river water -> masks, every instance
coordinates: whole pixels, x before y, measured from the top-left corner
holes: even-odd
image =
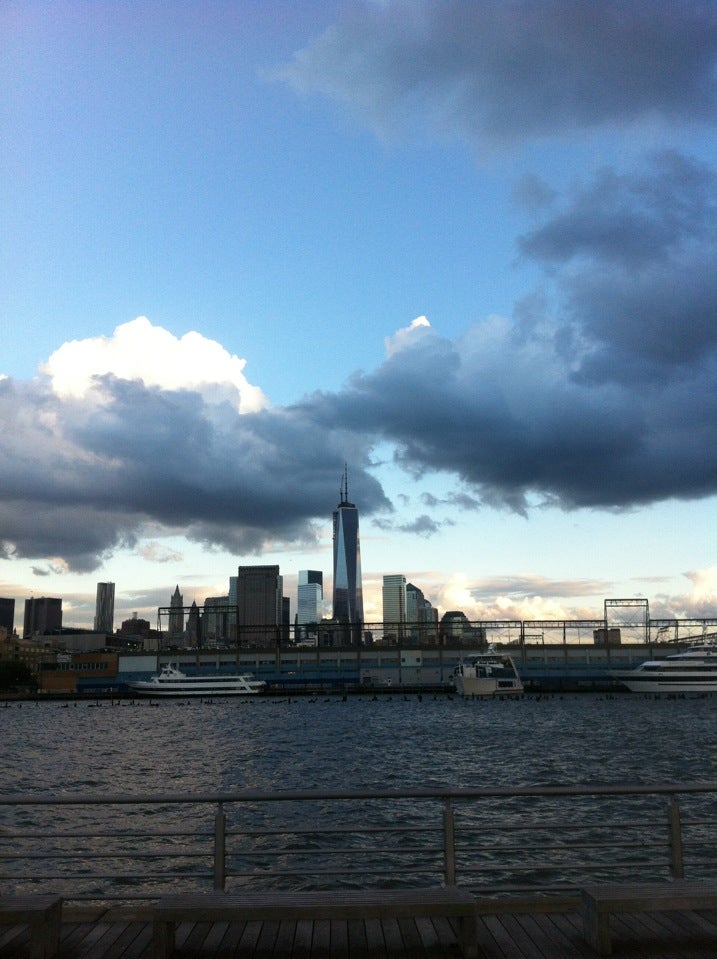
[[[638,783],[647,785],[717,780],[717,698],[669,698],[589,694],[522,697],[518,699],[468,700],[444,696],[395,694],[376,696],[269,697],[199,701],[64,703],[16,703],[0,710],[3,758],[3,795],[82,795],[235,792],[244,790],[465,788]],[[53,828],[88,830],[98,807],[57,808],[0,806],[0,823],[11,830]],[[185,812],[156,807],[142,811],[112,807],[117,827],[154,830],[160,824],[191,831]],[[324,824],[333,814],[326,802],[314,813],[288,805],[253,812],[252,825],[272,831],[276,821]],[[543,816],[538,803],[503,802],[490,813],[508,824]],[[366,805],[361,812],[373,826],[391,819],[424,823],[420,803],[387,813]],[[635,813],[645,817],[662,816],[663,796],[658,810],[640,799]],[[605,807],[579,806],[582,817],[605,820]],[[482,812],[465,812],[464,827],[478,825]],[[702,801],[702,810],[715,802],[712,796]]]

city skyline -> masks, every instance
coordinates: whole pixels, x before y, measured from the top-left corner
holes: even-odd
[[[717,615],[717,266],[715,262],[717,9],[712,5],[672,2],[502,4],[445,0],[204,4],[191,0],[176,10],[141,0],[102,7],[66,0],[52,6],[9,0],[0,7],[0,106],[2,267],[0,385],[0,597],[62,596],[66,622],[92,628],[98,582],[115,582],[115,623],[137,615],[151,621],[178,583],[188,605],[227,594],[226,572],[244,565],[280,565],[286,594],[296,596],[298,570],[324,570],[324,598],[332,596],[333,510],[345,462],[360,517],[364,619],[380,621],[383,575],[404,574],[439,610],[463,610],[470,619],[594,619],[605,597],[646,597],[655,616]]]

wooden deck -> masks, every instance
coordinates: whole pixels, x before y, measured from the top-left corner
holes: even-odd
[[[363,921],[186,923],[178,927],[176,959],[381,959],[461,959],[455,928],[450,920],[421,920]],[[478,927],[479,955],[488,959],[577,959],[596,955],[584,941],[577,899],[524,900],[502,900],[479,906]],[[712,959],[717,955],[717,910],[641,914],[612,918],[615,958]],[[66,907],[58,959],[152,959],[151,926],[147,909],[94,909]],[[28,959],[29,934],[25,928],[8,927],[0,929],[0,959]]]

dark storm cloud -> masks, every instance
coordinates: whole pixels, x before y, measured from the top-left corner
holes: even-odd
[[[551,205],[549,218],[520,241],[522,252],[546,267],[545,290],[517,311],[514,323],[493,318],[470,328],[458,342],[448,342],[429,330],[370,374],[359,375],[338,395],[314,397],[312,415],[327,423],[344,422],[355,430],[376,433],[396,444],[396,459],[415,477],[437,470],[455,473],[489,505],[504,505],[524,513],[533,500],[566,508],[582,507],[627,508],[666,499],[703,497],[717,492],[717,260],[714,231],[715,179],[713,171],[674,153],[652,158],[641,170],[621,175],[605,169],[592,182]]]
[[[560,335],[567,350],[581,350],[577,374],[597,381],[618,380],[628,385],[637,381],[698,375],[713,362],[717,338],[717,248],[714,235],[717,218],[717,178],[714,171],[673,151],[654,156],[642,171],[618,174],[614,169],[602,169],[591,182],[572,191],[561,208],[535,230],[518,240],[522,253],[544,265],[555,281],[563,325]],[[575,341],[591,341],[588,351],[575,346]]]
[[[345,457],[351,464],[351,491],[368,511],[390,507],[378,483],[363,468],[368,448],[365,440],[332,429],[317,434],[310,422],[285,409],[240,416],[232,407],[207,405],[199,393],[148,388],[139,383],[102,377],[89,397],[78,400],[57,398],[42,379],[28,383],[0,380],[0,421],[8,428],[0,452],[0,542],[5,557],[62,557],[74,570],[94,570],[114,548],[135,546],[139,532],[151,522],[210,546],[220,545],[237,553],[259,552],[270,541],[308,542],[315,537],[311,521],[317,517],[326,522],[340,497],[340,485]]]
[[[363,4],[295,55],[294,59],[275,74],[303,93],[322,93],[343,103],[383,132],[402,128],[417,116],[438,129],[473,140],[499,141],[658,118],[671,123],[688,120],[713,121],[716,100],[717,10],[714,4],[671,0],[602,0],[597,4],[562,0],[534,3],[523,0],[426,0],[384,4]]]

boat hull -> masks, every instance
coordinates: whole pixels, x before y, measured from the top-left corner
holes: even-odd
[[[502,680],[480,677],[463,677],[459,675],[454,678],[456,690],[460,696],[490,696],[518,694],[523,692],[522,683],[518,680]]]
[[[656,677],[639,677],[634,675],[634,670],[632,677],[629,672],[619,674],[614,671],[612,675],[632,692],[652,693],[702,693],[717,693],[717,679],[706,679],[698,677],[691,679],[684,677],[677,678],[669,677],[662,678]]]
[[[209,683],[200,685],[184,686],[177,684],[176,686],[162,685],[155,683],[138,681],[127,683],[131,691],[140,695],[166,698],[191,697],[246,696],[257,695],[264,691],[265,684],[255,688],[239,688],[235,686]]]

